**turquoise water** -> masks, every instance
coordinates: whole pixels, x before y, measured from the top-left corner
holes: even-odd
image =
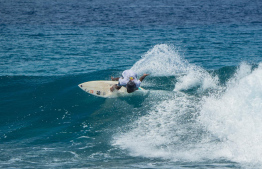
[[[65,0],[51,1],[14,1],[0,1],[0,107],[0,168],[7,168],[261,168],[262,147],[261,143],[262,97],[262,56],[262,18],[261,1],[190,1],[103,1],[69,1]],[[94,80],[110,80],[111,76],[118,77],[125,69],[133,69],[140,77],[144,73],[151,74],[142,82],[142,87],[147,90],[147,94],[143,95],[138,94],[119,98],[105,99],[90,95],[82,91],[77,84]]]

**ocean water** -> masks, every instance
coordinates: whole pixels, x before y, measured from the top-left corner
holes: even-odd
[[[67,0],[0,0],[0,151],[0,168],[178,168],[262,168],[262,23],[262,1],[232,0],[209,1],[205,0],[161,0],[157,1],[95,0],[81,0],[77,1]],[[135,94],[117,98],[105,99],[90,95],[82,91],[77,84],[94,80],[110,80],[111,76],[118,77],[125,69],[133,69],[140,77],[144,73],[150,74],[141,84],[147,91],[146,95]]]

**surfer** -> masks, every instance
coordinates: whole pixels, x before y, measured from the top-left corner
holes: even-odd
[[[114,81],[119,81],[119,83],[114,85],[110,88],[111,93],[112,92],[116,89],[118,90],[123,86],[127,88],[127,92],[130,93],[131,93],[138,89],[141,83],[144,79],[145,77],[149,75],[150,74],[145,74],[139,78],[139,81],[137,78],[137,74],[131,70],[126,70],[122,73],[122,77],[116,77],[118,78],[111,77],[111,80]]]

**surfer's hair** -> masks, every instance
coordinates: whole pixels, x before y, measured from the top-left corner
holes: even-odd
[[[127,84],[126,86],[127,90],[128,93],[132,93],[133,92],[136,90],[136,84],[134,83],[135,82],[130,80]]]

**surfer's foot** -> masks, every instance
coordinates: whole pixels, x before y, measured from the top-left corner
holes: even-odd
[[[113,85],[110,89],[111,93],[112,92],[114,91],[114,87]]]

